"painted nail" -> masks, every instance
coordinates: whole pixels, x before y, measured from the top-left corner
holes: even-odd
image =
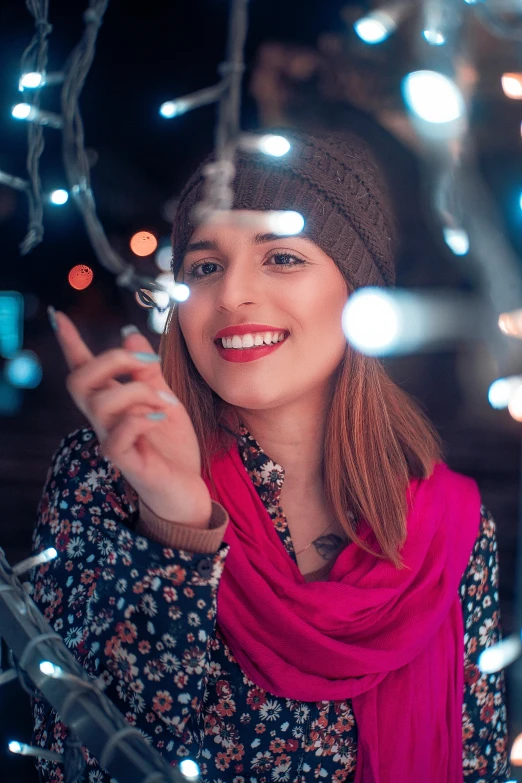
[[[131,352],[132,356],[140,361],[147,363],[153,363],[160,362],[160,356],[154,353],[142,352]]]
[[[177,405],[179,403],[179,399],[173,394],[169,392],[161,390],[157,392],[158,396],[163,400],[169,404],[173,405]]]
[[[120,333],[123,340],[125,339],[132,334],[140,334],[140,330],[134,325],[132,323],[121,328]]]
[[[56,319],[56,311],[54,307],[48,305],[47,312],[50,324],[53,330],[56,331],[58,330],[58,325]]]
[[[166,418],[166,414],[162,412],[153,412],[146,414],[146,418],[157,421],[162,420]]]

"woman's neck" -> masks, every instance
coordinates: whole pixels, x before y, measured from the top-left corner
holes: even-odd
[[[323,409],[319,414],[316,408],[312,411],[304,406],[296,407],[290,413],[286,406],[280,409],[260,410],[242,410],[238,412],[244,424],[266,454],[275,462],[285,469],[284,492],[286,496],[304,494],[321,494],[323,485],[322,472],[325,426],[325,413]]]

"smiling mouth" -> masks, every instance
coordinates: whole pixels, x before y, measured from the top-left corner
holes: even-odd
[[[243,351],[250,350],[257,348],[269,348],[274,345],[278,345],[286,340],[289,336],[289,332],[282,331],[280,332],[258,332],[254,334],[247,334],[242,336],[226,337],[220,337],[216,340],[214,340],[214,344],[220,348],[227,350]]]

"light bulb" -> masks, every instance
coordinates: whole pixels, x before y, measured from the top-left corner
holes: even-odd
[[[366,43],[370,45],[377,44],[385,41],[396,28],[396,21],[390,15],[383,11],[377,10],[368,14],[355,22],[354,29],[359,38]]]
[[[62,669],[58,666],[49,661],[42,661],[39,666],[41,673],[47,676],[54,678],[60,677],[63,673]]]
[[[25,88],[30,89],[35,89],[43,85],[44,78],[42,73],[36,72],[30,72],[23,74],[20,80],[20,85],[23,90]]]
[[[463,229],[457,228],[443,227],[443,234],[445,242],[455,255],[460,256],[467,254],[469,250],[470,244],[468,233]]]
[[[433,123],[444,123],[456,120],[463,116],[465,111],[464,100],[460,91],[457,86],[452,80],[440,73],[428,70],[419,70],[409,74],[404,78],[402,86],[404,99],[409,109],[421,119]]]
[[[53,191],[50,195],[50,201],[55,205],[62,205],[67,203],[69,196],[68,192],[63,189],[58,189]]]
[[[299,213],[295,211],[288,210],[286,211],[275,211],[266,213],[266,220],[271,232],[280,236],[293,236],[301,233],[304,227],[305,223],[303,216]]]
[[[347,339],[356,349],[368,355],[380,355],[392,351],[398,340],[400,329],[400,312],[390,295],[376,288],[369,287],[358,290],[350,296],[343,310],[342,317],[342,328]]]
[[[30,104],[26,103],[19,103],[14,106],[12,110],[12,116],[17,119],[26,119],[30,116],[32,108]]]
[[[200,773],[200,769],[197,763],[190,759],[184,759],[179,763],[179,768],[182,774],[189,779],[198,777]]]
[[[272,134],[268,134],[259,138],[259,148],[262,153],[276,157],[280,157],[286,154],[290,150],[291,146],[287,139],[282,136]]]

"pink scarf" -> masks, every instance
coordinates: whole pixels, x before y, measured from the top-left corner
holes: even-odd
[[[224,540],[230,547],[218,595],[218,623],[225,639],[243,671],[256,684],[275,696],[302,701],[351,700],[358,727],[357,783],[462,783],[462,724],[464,641],[463,619],[458,589],[477,535],[480,518],[480,498],[475,482],[438,463],[430,479],[411,481],[408,496],[408,537],[401,554],[406,567],[400,570],[351,544],[340,553],[326,582],[306,582],[294,561],[289,557],[234,445],[225,457],[213,461],[212,470],[216,493],[206,481],[212,497],[226,508],[231,520]],[[375,551],[378,543],[368,525],[361,535]]]

